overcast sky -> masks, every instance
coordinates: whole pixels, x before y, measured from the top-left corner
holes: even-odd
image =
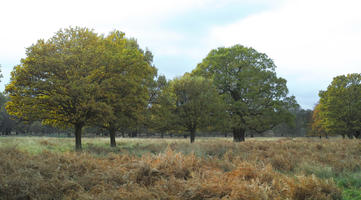
[[[170,79],[192,70],[207,54],[212,49],[223,46],[227,47],[239,44],[254,48],[272,58],[277,66],[277,74],[287,80],[290,94],[296,96],[298,102],[302,107],[311,109],[318,100],[318,91],[326,89],[334,76],[350,73],[361,73],[361,1],[355,0],[207,0],[184,0],[180,1],[164,0],[130,0],[126,1],[118,0],[64,0],[60,1],[40,0],[9,0],[0,2],[0,63],[4,77],[1,82],[0,87],[1,92],[7,83],[13,66],[20,63],[20,59],[25,57],[25,48],[42,38],[47,39],[61,28],[66,28],[70,26],[79,26],[91,28],[96,32],[106,34],[115,29],[125,32],[127,37],[134,37],[143,48],[147,47],[153,52],[156,66],[159,70],[159,74],[164,74]]]

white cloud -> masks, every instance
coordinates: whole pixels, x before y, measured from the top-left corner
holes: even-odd
[[[7,83],[12,66],[20,62],[20,58],[25,57],[25,49],[38,39],[51,37],[58,29],[71,26],[84,26],[95,29],[97,33],[107,33],[112,30],[117,29],[125,32],[127,36],[137,38],[142,47],[149,47],[156,57],[183,57],[199,63],[211,49],[221,46],[229,46],[239,43],[247,46],[251,46],[260,51],[268,54],[276,63],[279,75],[286,78],[289,83],[290,92],[296,95],[302,104],[310,108],[317,99],[317,91],[326,87],[335,75],[355,72],[360,72],[361,66],[361,20],[360,3],[356,0],[277,0],[273,1],[263,0],[226,0],[222,1],[212,0],[185,0],[181,1],[169,0],[134,0],[130,1],[120,0],[65,0],[59,1],[37,0],[13,0],[9,1],[0,1],[0,63],[5,77],[2,83]],[[205,9],[226,9],[233,5],[241,4],[246,6],[257,5],[273,8],[271,10],[253,15],[231,24],[217,27],[209,27],[209,37],[193,38],[196,44],[189,42],[189,35],[164,27],[163,23],[168,19]]]
[[[43,38],[48,38],[61,28],[65,28],[71,26],[85,26],[91,28],[95,28],[97,32],[106,33],[114,29],[118,29],[126,32],[128,36],[132,36],[144,41],[147,46],[156,44],[160,46],[157,42],[167,41],[176,42],[182,39],[180,34],[169,30],[164,30],[161,26],[162,22],[173,16],[203,8],[218,8],[222,9],[228,5],[239,3],[258,5],[268,4],[267,0],[226,0],[222,1],[212,0],[184,0],[180,1],[176,0],[133,0],[129,1],[123,0],[63,0],[59,1],[39,0],[11,0],[11,1],[0,1],[0,26],[2,31],[0,31],[0,55],[8,58],[13,56],[24,57],[25,47],[29,46],[38,39]],[[278,0],[274,2],[283,1]]]
[[[325,89],[334,76],[342,74],[360,72],[361,70],[361,13],[359,10],[361,7],[361,2],[354,0],[289,0],[282,6],[274,10],[250,16],[235,23],[224,26],[214,27],[211,32],[208,41],[214,41],[211,47],[222,46],[230,46],[238,43],[246,46],[250,46],[261,52],[265,53],[273,59],[278,67],[277,71],[279,75],[288,79],[290,92],[294,94],[303,105],[309,108],[318,100],[317,96],[318,90]],[[313,100],[306,96],[311,93],[314,95]]]
[[[179,33],[170,30],[166,30],[161,27],[163,21],[170,17],[186,11],[199,8],[215,1],[216,0],[203,0],[199,1],[187,0],[178,1],[162,0],[134,0],[130,1],[120,0],[65,0],[59,1],[37,0],[30,1],[26,0],[13,0],[9,1],[0,1],[0,62],[4,76],[2,84],[8,83],[10,72],[15,64],[19,63],[21,58],[25,57],[25,48],[42,38],[47,39],[61,28],[66,28],[70,26],[83,26],[95,29],[96,32],[105,34],[112,30],[117,29],[125,32],[127,36],[137,38],[142,47],[148,47],[157,55],[164,55],[175,54],[179,52],[174,44],[179,43],[184,40],[184,36]],[[1,84],[0,88],[4,88]]]
[[[58,29],[73,26],[84,26],[92,28],[96,28],[96,32],[106,33],[114,29],[120,29],[128,33],[137,32],[135,35],[150,35],[157,29],[160,22],[165,16],[173,15],[191,7],[197,8],[208,1],[193,1],[189,0],[177,1],[158,0],[150,1],[143,1],[139,0],[127,1],[106,0],[100,1],[82,0],[72,1],[74,0],[52,1],[45,0],[25,1],[14,0],[12,1],[2,1],[0,4],[0,26],[2,31],[0,33],[0,45],[1,43],[0,53],[6,56],[10,56],[15,54],[24,53],[24,48],[29,46],[40,38],[48,38],[54,34]],[[159,34],[159,30],[154,34],[154,40]],[[173,35],[168,33],[163,33],[163,35]]]
[[[203,48],[200,46],[195,47],[184,45],[178,45],[187,41],[186,36],[181,33],[162,27],[163,23],[174,16],[182,16],[183,13],[195,12],[200,9],[212,9],[217,8],[221,9],[227,6],[235,3],[256,4],[266,4],[267,0],[258,0],[254,2],[250,0],[226,0],[222,1],[212,0],[184,0],[180,1],[172,0],[134,0],[130,1],[120,0],[64,0],[60,1],[38,0],[13,0],[9,1],[0,1],[0,62],[4,76],[2,84],[7,83],[9,79],[9,73],[14,65],[20,62],[21,58],[25,57],[25,48],[42,38],[46,39],[50,37],[61,28],[65,28],[71,26],[83,26],[95,29],[96,32],[105,34],[112,30],[117,29],[125,32],[127,36],[137,38],[142,47],[149,47],[156,56],[175,56],[179,55],[184,57],[199,58],[199,51]],[[0,85],[1,90],[4,85]]]

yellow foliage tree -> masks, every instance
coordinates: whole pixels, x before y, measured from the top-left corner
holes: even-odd
[[[75,130],[75,144],[76,150],[81,150],[81,135],[82,129],[85,125],[104,124],[111,130],[118,126],[112,124],[119,124],[122,119],[119,113],[132,113],[134,109],[138,111],[139,101],[142,106],[147,94],[146,81],[155,73],[155,69],[150,67],[143,54],[138,48],[134,47],[134,43],[123,38],[124,34],[116,31],[111,33],[108,37],[101,36],[86,28],[75,27],[58,31],[53,37],[46,41],[41,40],[27,49],[26,58],[21,60],[21,64],[15,67],[11,75],[11,81],[5,89],[11,100],[7,104],[8,113],[24,120],[40,120],[46,124],[68,127],[73,126]]]

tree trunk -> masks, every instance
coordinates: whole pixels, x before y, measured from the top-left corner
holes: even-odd
[[[190,133],[190,142],[193,143],[194,143],[195,139],[195,130],[191,130]]]
[[[112,147],[116,147],[116,142],[115,137],[116,129],[112,127],[109,128],[110,142],[110,146]]]
[[[137,131],[132,131],[131,136],[133,138],[137,137],[138,134]]]
[[[189,136],[186,134],[183,135],[185,139],[186,138]]]
[[[83,124],[75,124],[75,150],[77,151],[81,151],[82,149],[81,138],[81,134],[83,126]]]
[[[226,131],[224,134],[224,135],[227,139],[228,134]]]
[[[236,142],[241,142],[245,141],[245,130],[241,128],[234,128],[233,131],[233,141]]]
[[[164,138],[164,132],[161,132],[161,138]]]
[[[361,135],[360,131],[356,131],[354,135],[355,135],[355,138],[361,139]]]

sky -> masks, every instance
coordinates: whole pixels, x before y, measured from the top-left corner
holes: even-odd
[[[158,73],[165,75],[169,79],[182,75],[193,70],[211,50],[220,47],[229,47],[238,44],[253,48],[260,52],[265,53],[275,62],[277,75],[286,79],[290,95],[295,95],[298,102],[303,109],[312,109],[319,99],[317,94],[321,90],[325,90],[335,76],[351,73],[361,73],[361,1],[355,0],[200,0],[130,0],[126,1],[120,0],[31,0],[1,0],[0,5],[0,63],[3,76],[0,85],[0,91],[4,90],[5,85],[9,83],[10,73],[15,65],[20,64],[20,59],[25,57],[25,50],[39,39],[47,39],[54,35],[59,29],[73,26],[88,27],[101,34],[106,34],[116,29],[126,33],[127,37],[136,38],[142,48],[148,48],[154,54],[154,64],[158,69]]]

